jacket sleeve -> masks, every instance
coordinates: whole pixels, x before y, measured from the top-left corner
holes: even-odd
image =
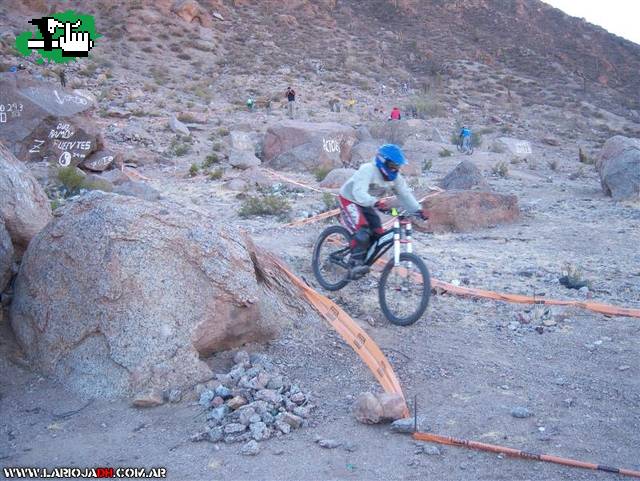
[[[402,176],[398,175],[393,185],[393,189],[403,205],[407,211],[412,213],[421,210],[421,206],[415,198],[411,190]]]
[[[369,194],[369,186],[371,182],[371,176],[366,164],[365,164],[353,175],[353,183],[352,192],[355,202],[360,205],[366,207],[372,207],[376,203],[377,199]]]

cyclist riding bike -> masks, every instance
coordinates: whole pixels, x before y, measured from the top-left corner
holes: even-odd
[[[400,173],[402,166],[407,165],[407,161],[402,151],[396,144],[384,144],[379,148],[375,158],[372,162],[363,164],[341,188],[339,198],[342,217],[348,229],[354,233],[351,243],[350,270],[350,278],[356,279],[366,274],[370,268],[364,262],[367,250],[371,242],[384,232],[380,218],[375,209],[385,212],[390,210],[382,197],[387,189],[393,190],[407,211],[424,220],[428,219],[426,212],[424,212]]]
[[[459,138],[459,144],[464,150],[468,150],[470,146],[471,138],[472,134],[471,130],[467,127],[463,126],[460,131]]]

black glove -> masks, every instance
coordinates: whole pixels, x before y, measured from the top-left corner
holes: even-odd
[[[422,210],[420,210],[414,213],[414,216],[424,221],[427,221],[429,218],[427,211],[424,209]]]

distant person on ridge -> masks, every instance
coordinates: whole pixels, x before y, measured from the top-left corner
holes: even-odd
[[[286,95],[288,102],[288,114],[291,119],[293,119],[294,115],[295,101],[295,91],[291,88],[293,87],[289,86],[286,91]]]
[[[390,116],[390,120],[401,120],[401,113],[399,108],[398,107],[394,107],[391,112]]]

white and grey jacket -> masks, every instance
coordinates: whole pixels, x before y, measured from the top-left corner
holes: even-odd
[[[340,189],[340,195],[348,200],[364,207],[373,207],[376,201],[380,199],[375,197],[369,192],[374,191],[378,192],[383,191],[380,196],[383,196],[384,191],[391,189],[397,196],[407,211],[412,212],[420,211],[421,207],[413,195],[411,190],[402,176],[399,173],[394,181],[386,181],[379,170],[376,166],[374,161],[362,165]]]

